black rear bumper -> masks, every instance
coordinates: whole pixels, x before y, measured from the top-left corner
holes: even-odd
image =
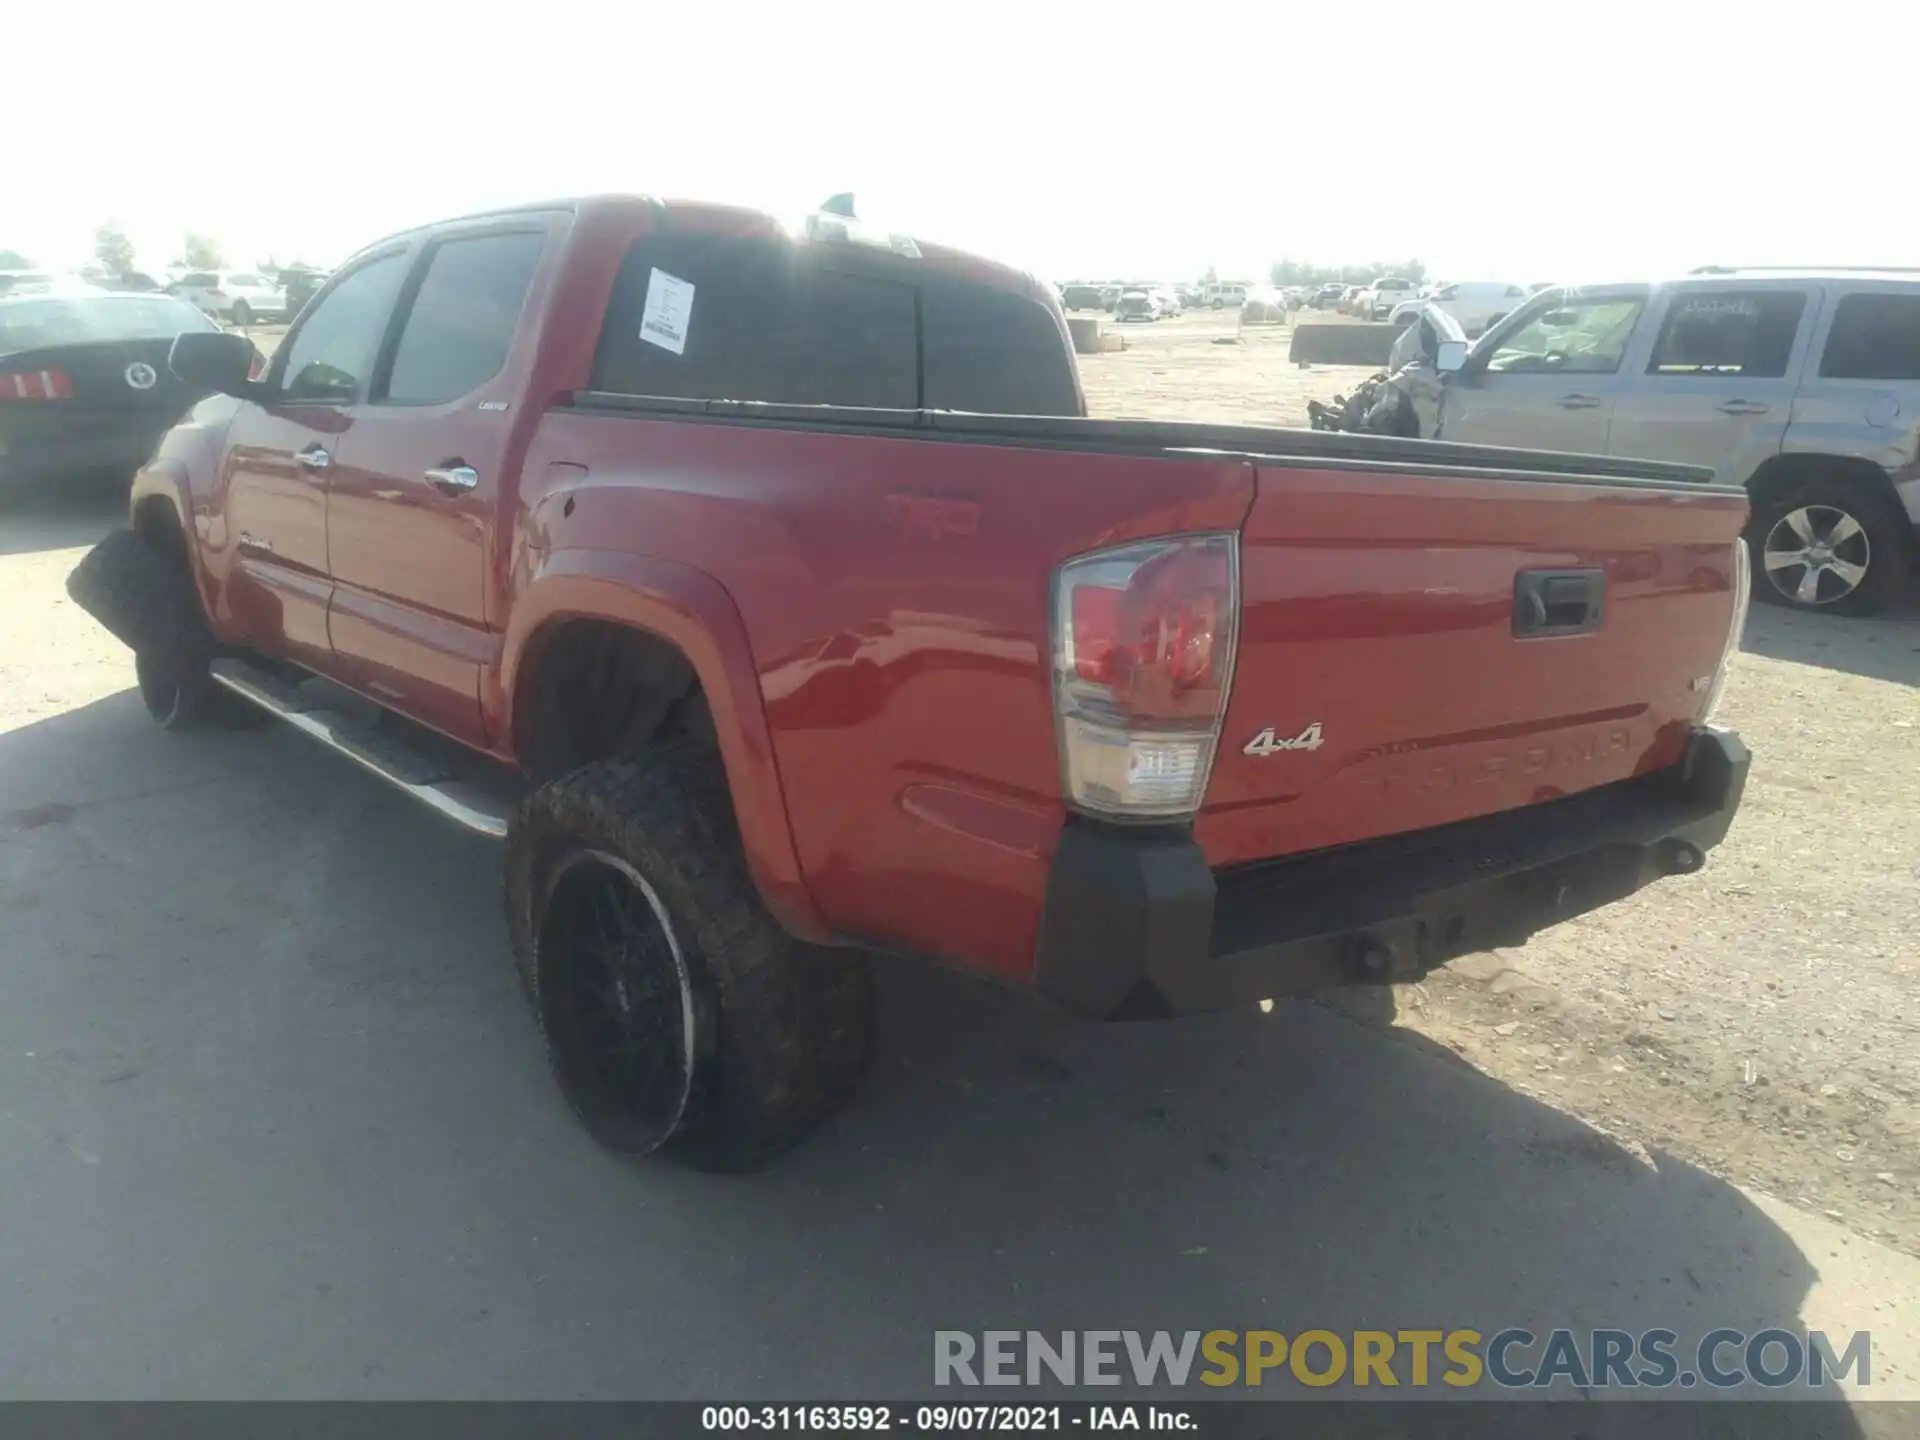
[[[1565,798],[1455,824],[1215,873],[1190,835],[1075,823],[1064,832],[1052,863],[1036,966],[1037,988],[1079,1012],[1106,1018],[1144,1018],[1209,1009],[1353,982],[1411,979],[1462,954],[1521,943],[1538,930],[1620,899],[1662,877],[1696,870],[1725,834],[1742,797],[1750,754],[1731,731],[1696,730],[1683,761],[1673,768]]]

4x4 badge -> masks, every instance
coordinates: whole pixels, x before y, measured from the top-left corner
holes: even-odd
[[[1266,728],[1244,747],[1243,753],[1258,757],[1266,757],[1282,751],[1316,750],[1324,744],[1321,722],[1315,721],[1310,724],[1299,734],[1290,738],[1277,738],[1275,730],[1271,727]]]

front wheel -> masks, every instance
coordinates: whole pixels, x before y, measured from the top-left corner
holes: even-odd
[[[252,324],[254,317],[253,313],[248,303],[243,300],[235,303],[231,312],[231,319],[234,324],[241,327],[246,327]]]
[[[1746,534],[1752,555],[1756,598],[1785,608],[1858,616],[1875,614],[1897,600],[1908,578],[1912,527],[1894,498],[1877,493],[1870,485],[1845,477],[1829,477],[1790,487],[1756,505]]]
[[[744,1170],[762,1164],[811,1133],[858,1087],[872,1057],[875,1025],[871,976],[859,956],[793,941],[766,911],[747,869],[723,776],[709,750],[674,741],[636,758],[595,762],[532,793],[514,819],[507,846],[505,885],[516,957],[546,1042],[550,1067],[570,1107],[596,1141],[623,1155],[661,1153],[703,1169]]]

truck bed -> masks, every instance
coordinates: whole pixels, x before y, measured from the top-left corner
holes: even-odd
[[[1262,427],[856,410],[578,393],[542,418],[526,467],[566,477],[526,502],[544,541],[666,556],[716,577],[739,610],[751,646],[796,852],[811,896],[841,935],[889,947],[954,956],[1013,975],[1031,974],[1050,865],[1071,818],[1062,798],[1051,668],[1051,575],[1065,559],[1129,540],[1192,532],[1238,533],[1242,620],[1230,700],[1204,805],[1188,834],[1215,871],[1461,822],[1629,780],[1680,763],[1733,614],[1733,545],[1746,515],[1746,496],[1692,467]],[[1602,575],[1605,615],[1587,634],[1515,636],[1516,575],[1536,568]],[[1249,753],[1261,733],[1297,738],[1317,723],[1320,744]]]
[[[728,424],[850,433],[903,433],[970,443],[1056,446],[1094,453],[1171,456],[1198,452],[1255,460],[1298,460],[1318,467],[1384,469],[1406,474],[1452,474],[1462,472],[1517,479],[1557,478],[1745,496],[1741,486],[1714,483],[1710,468],[1618,457],[1530,450],[1292,428],[1175,421],[983,414],[949,411],[856,409],[578,391],[560,401],[559,409],[614,414],[672,416]]]

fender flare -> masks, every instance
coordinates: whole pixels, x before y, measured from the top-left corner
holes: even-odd
[[[525,667],[537,661],[545,639],[570,620],[599,620],[647,632],[678,648],[694,669],[710,707],[748,866],[764,902],[785,930],[802,940],[824,944],[834,939],[805,886],[745,624],[730,594],[710,574],[676,562],[609,550],[570,548],[548,553],[513,600],[500,663],[483,696],[489,732],[512,746],[515,697]]]
[[[161,459],[135,472],[130,488],[127,513],[129,526],[138,530],[141,512],[153,505],[164,505],[170,508],[184,546],[188,567],[204,616],[213,615],[212,595],[197,532],[193,522],[193,511],[189,494],[189,478],[185,467],[179,460]]]

